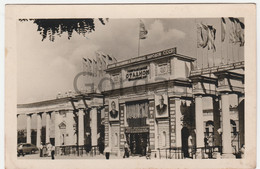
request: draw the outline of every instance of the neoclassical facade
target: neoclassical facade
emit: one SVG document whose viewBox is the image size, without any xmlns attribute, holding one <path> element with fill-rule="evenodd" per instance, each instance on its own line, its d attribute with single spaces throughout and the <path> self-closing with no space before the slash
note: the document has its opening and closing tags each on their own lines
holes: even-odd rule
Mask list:
<svg viewBox="0 0 260 169">
<path fill-rule="evenodd" d="M 42 113 L 46 113 L 46 142 L 54 142 L 58 153 L 62 153 L 60 148 L 72 146 L 83 150 L 89 144 L 92 149 L 99 146 L 110 147 L 112 153 L 119 155 L 123 154 L 125 142 L 130 145 L 131 154 L 145 155 L 148 147 L 152 150 L 152 157 L 182 158 L 186 157 L 199 158 L 210 158 L 208 151 L 218 152 L 225 158 L 233 158 L 235 154 L 244 143 L 244 61 L 203 69 L 194 69 L 194 63 L 195 59 L 191 57 L 182 55 L 177 53 L 177 48 L 172 48 L 111 64 L 107 66 L 105 78 L 109 78 L 98 93 L 81 93 L 51 100 L 35 103 L 18 105 L 18 114 L 27 114 L 27 142 L 31 142 L 31 115 L 37 115 L 37 146 L 40 146 Z M 230 107 L 230 95 L 234 95 L 237 100 L 235 107 Z M 205 110 L 203 104 L 210 104 L 209 108 Z M 52 130 L 55 134 L 54 138 L 49 137 Z M 100 130 L 103 126 L 105 130 Z"/>
</svg>

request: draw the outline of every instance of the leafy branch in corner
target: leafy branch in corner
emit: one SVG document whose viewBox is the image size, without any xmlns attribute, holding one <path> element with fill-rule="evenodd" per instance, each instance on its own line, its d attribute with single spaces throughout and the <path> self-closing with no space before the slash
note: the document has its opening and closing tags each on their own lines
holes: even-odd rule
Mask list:
<svg viewBox="0 0 260 169">
<path fill-rule="evenodd" d="M 20 22 L 33 21 L 33 23 L 38 25 L 37 31 L 39 32 L 42 37 L 42 41 L 46 39 L 47 37 L 50 41 L 54 42 L 55 38 L 56 35 L 60 37 L 64 32 L 68 32 L 68 39 L 70 39 L 71 38 L 74 31 L 80 35 L 83 35 L 85 38 L 87 33 L 92 33 L 90 32 L 95 31 L 95 25 L 94 20 L 93 18 L 89 18 L 87 19 L 19 19 Z M 100 21 L 102 25 L 105 25 L 105 22 L 108 22 L 108 18 L 104 19 L 102 18 L 97 19 Z"/>
</svg>

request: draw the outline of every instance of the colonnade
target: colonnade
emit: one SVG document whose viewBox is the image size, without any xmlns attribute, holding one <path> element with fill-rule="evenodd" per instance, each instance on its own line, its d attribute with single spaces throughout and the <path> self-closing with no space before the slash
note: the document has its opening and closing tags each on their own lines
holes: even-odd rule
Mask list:
<svg viewBox="0 0 260 169">
<path fill-rule="evenodd" d="M 51 120 L 51 116 L 55 116 L 55 120 L 54 124 L 55 128 L 55 146 L 61 146 L 61 139 L 60 141 L 61 136 L 60 129 L 59 125 L 62 123 L 62 115 L 60 114 L 60 110 L 56 110 L 52 111 L 31 113 L 26 114 L 27 122 L 26 128 L 27 132 L 26 141 L 27 143 L 31 143 L 32 115 L 35 114 L 37 115 L 37 131 L 36 142 L 36 146 L 39 147 L 41 143 L 41 139 L 42 119 L 44 112 L 46 116 L 46 143 L 50 142 L 50 132 Z M 73 110 L 65 110 L 66 112 L 66 116 L 67 120 L 66 121 L 70 123 L 68 124 L 67 122 L 66 127 L 66 133 L 68 133 L 69 138 L 67 144 L 68 145 L 75 145 L 76 143 L 73 137 L 75 132 L 74 127 L 75 122 L 73 118 L 75 116 L 73 112 Z M 98 132 L 97 127 L 97 107 L 93 107 L 90 110 L 91 122 L 90 126 L 91 128 L 91 140 L 92 146 L 97 146 L 97 141 L 98 137 L 97 136 Z M 85 112 L 83 108 L 79 108 L 77 113 L 78 119 L 78 145 L 83 147 L 84 143 L 84 137 L 86 133 L 84 133 L 85 124 L 84 123 L 84 118 Z"/>
<path fill-rule="evenodd" d="M 225 158 L 233 158 L 232 150 L 231 129 L 230 122 L 231 118 L 230 111 L 229 92 L 222 92 L 219 97 L 221 106 L 221 117 L 222 125 L 220 126 L 221 138 L 222 152 L 222 156 Z M 202 103 L 203 95 L 199 94 L 200 95 L 195 95 L 195 114 L 196 134 L 196 147 L 204 147 L 204 134 L 203 115 L 203 107 Z M 240 100 L 243 95 L 238 95 L 238 100 Z M 214 119 L 214 124 L 217 124 L 216 120 L 220 120 L 215 118 Z M 215 99 L 216 95 L 212 98 Z M 213 113 L 217 113 L 215 112 L 213 111 Z M 213 126 L 216 127 L 218 126 Z"/>
</svg>

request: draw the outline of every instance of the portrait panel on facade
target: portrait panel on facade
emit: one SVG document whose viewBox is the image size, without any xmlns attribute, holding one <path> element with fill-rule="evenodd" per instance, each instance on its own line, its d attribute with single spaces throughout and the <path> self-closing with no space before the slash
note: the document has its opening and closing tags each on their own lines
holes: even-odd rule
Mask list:
<svg viewBox="0 0 260 169">
<path fill-rule="evenodd" d="M 156 116 L 154 117 L 159 118 L 164 118 L 169 116 L 168 109 L 168 98 L 167 94 L 158 94 L 156 95 L 155 96 L 155 110 Z"/>
<path fill-rule="evenodd" d="M 110 99 L 109 102 L 109 121 L 119 121 L 119 110 L 118 99 Z"/>
</svg>

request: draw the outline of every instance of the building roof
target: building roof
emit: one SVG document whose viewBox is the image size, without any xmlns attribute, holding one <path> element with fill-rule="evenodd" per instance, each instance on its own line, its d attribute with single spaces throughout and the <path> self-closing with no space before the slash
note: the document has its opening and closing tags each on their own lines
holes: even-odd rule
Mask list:
<svg viewBox="0 0 260 169">
<path fill-rule="evenodd" d="M 104 71 L 108 72 L 113 71 L 113 70 L 131 66 L 136 65 L 143 63 L 146 63 L 151 61 L 160 60 L 164 58 L 173 57 L 175 57 L 181 60 L 188 61 L 188 62 L 192 62 L 196 60 L 196 59 L 191 57 L 179 54 L 177 54 L 177 48 L 175 47 L 173 48 L 172 48 L 149 54 L 137 57 L 136 57 L 119 62 L 118 62 L 111 64 L 108 65 L 106 70 Z"/>
<path fill-rule="evenodd" d="M 82 98 L 83 97 L 88 100 L 94 97 L 99 98 L 103 98 L 103 95 L 98 93 L 90 93 L 92 94 L 80 95 L 81 94 L 70 96 L 66 96 L 59 98 L 47 100 L 40 101 L 31 103 L 17 104 L 17 108 L 24 108 L 39 107 L 51 105 L 60 104 L 66 103 L 71 101 L 71 99 L 77 100 Z"/>
</svg>

